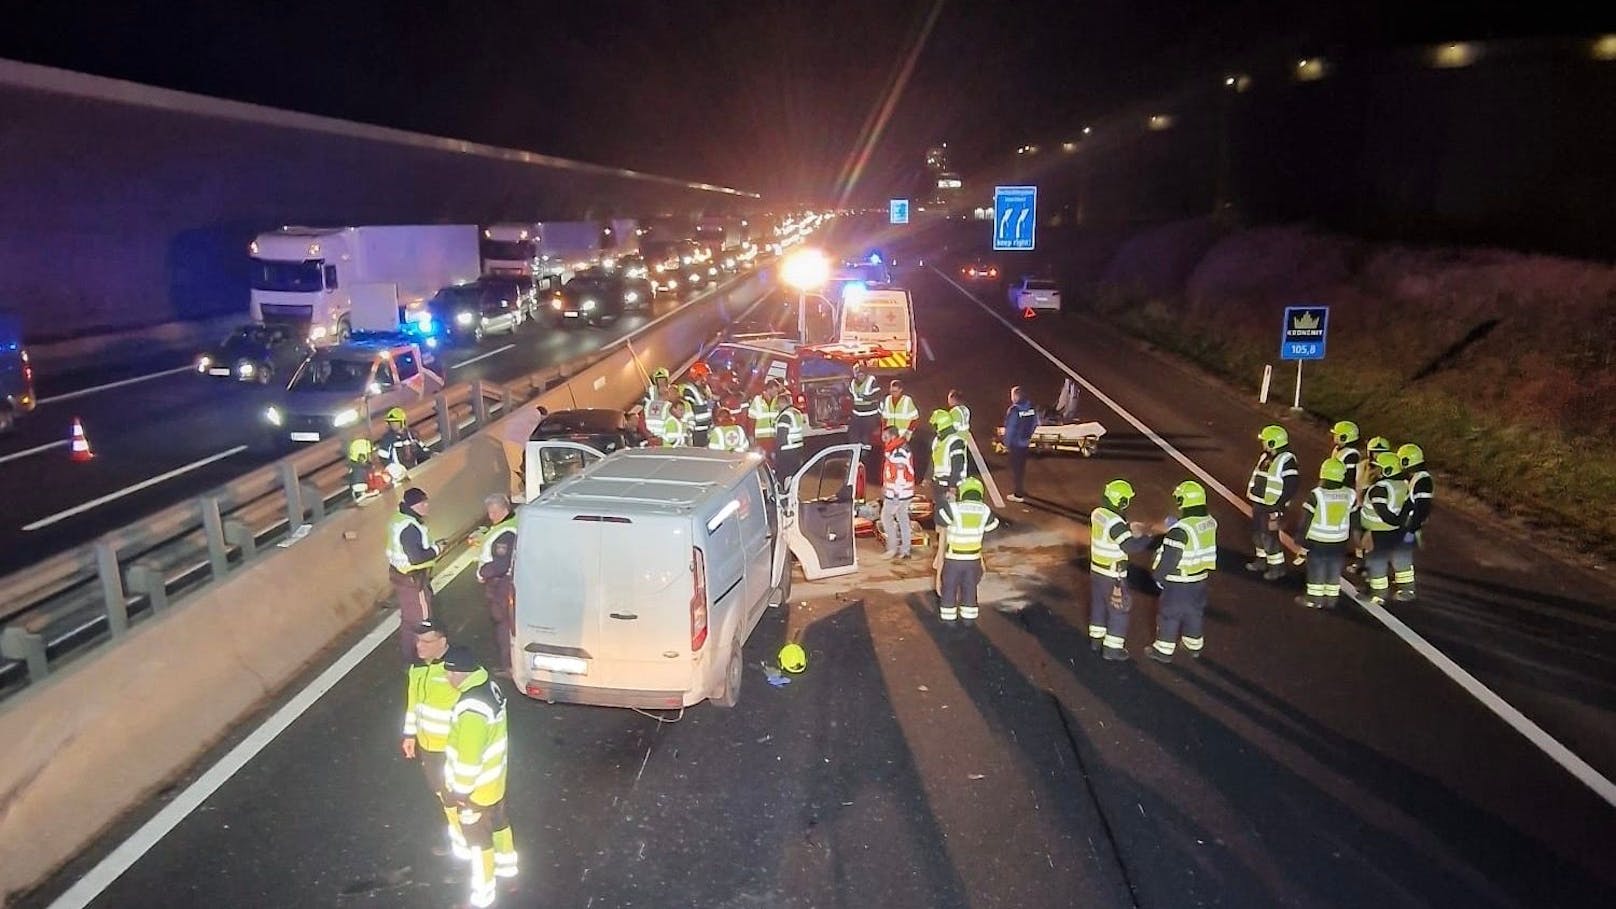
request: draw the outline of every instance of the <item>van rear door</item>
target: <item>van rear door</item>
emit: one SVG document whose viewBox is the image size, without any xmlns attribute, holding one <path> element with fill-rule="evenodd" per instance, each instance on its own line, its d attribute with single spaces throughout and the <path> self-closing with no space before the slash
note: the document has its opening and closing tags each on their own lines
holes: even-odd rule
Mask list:
<svg viewBox="0 0 1616 909">
<path fill-rule="evenodd" d="M 542 491 L 579 472 L 591 464 L 605 457 L 604 453 L 594 447 L 569 441 L 550 440 L 537 442 L 531 441 L 526 444 L 523 469 L 525 501 L 533 502 Z"/>
<path fill-rule="evenodd" d="M 849 444 L 828 447 L 815 455 L 791 479 L 785 505 L 789 509 L 786 532 L 791 551 L 803 568 L 806 579 L 812 580 L 848 574 L 857 571 L 856 548 L 854 544 L 854 487 L 861 446 Z"/>
</svg>

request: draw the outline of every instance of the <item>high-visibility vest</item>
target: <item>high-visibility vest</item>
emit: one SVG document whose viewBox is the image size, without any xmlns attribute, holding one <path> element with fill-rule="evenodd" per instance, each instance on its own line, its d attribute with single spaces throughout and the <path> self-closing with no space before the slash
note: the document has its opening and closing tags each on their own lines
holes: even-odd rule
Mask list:
<svg viewBox="0 0 1616 909">
<path fill-rule="evenodd" d="M 1099 506 L 1091 514 L 1091 572 L 1098 575 L 1115 578 L 1127 576 L 1128 557 L 1121 544 L 1132 536 L 1124 518 L 1108 507 Z M 1120 525 L 1124 528 L 1120 537 L 1112 538 L 1115 528 Z"/>
<path fill-rule="evenodd" d="M 709 435 L 708 445 L 710 449 L 742 453 L 748 450 L 748 444 L 744 428 L 734 424 L 717 426 Z"/>
<path fill-rule="evenodd" d="M 1401 513 L 1407 497 L 1407 488 L 1403 481 L 1396 478 L 1387 477 L 1379 480 L 1370 487 L 1366 494 L 1364 507 L 1361 509 L 1360 520 L 1364 529 L 1376 532 L 1386 532 L 1400 529 L 1399 525 L 1387 522 L 1380 516 L 1379 511 L 1375 506 L 1377 499 L 1385 501 L 1389 511 Z"/>
<path fill-rule="evenodd" d="M 684 383 L 681 387 L 681 395 L 688 404 L 687 412 L 691 430 L 697 432 L 709 430 L 713 424 L 713 401 L 696 383 Z"/>
<path fill-rule="evenodd" d="M 966 445 L 964 437 L 957 433 L 946 433 L 935 438 L 932 445 L 932 479 L 940 485 L 949 486 L 957 485 L 964 477 L 951 475 L 953 461 L 958 451 L 964 450 Z"/>
<path fill-rule="evenodd" d="M 969 432 L 971 411 L 968 406 L 963 404 L 959 404 L 950 408 L 949 412 L 952 419 L 954 427 L 962 434 Z"/>
<path fill-rule="evenodd" d="M 900 447 L 887 452 L 883 465 L 882 484 L 884 498 L 907 499 L 914 497 L 915 481 L 911 452 L 906 448 Z"/>
<path fill-rule="evenodd" d="M 1307 540 L 1320 543 L 1343 543 L 1350 537 L 1351 517 L 1356 501 L 1356 493 L 1349 488 L 1326 489 L 1318 487 L 1311 492 L 1312 516 L 1305 535 Z"/>
<path fill-rule="evenodd" d="M 805 417 L 795 405 L 788 404 L 778 412 L 775 434 L 779 451 L 800 449 L 804 445 Z"/>
<path fill-rule="evenodd" d="M 1204 581 L 1216 567 L 1217 546 L 1216 541 L 1216 520 L 1210 516 L 1185 517 L 1171 528 L 1163 541 L 1163 547 L 1172 547 L 1180 550 L 1178 564 L 1171 574 L 1166 576 L 1166 580 L 1181 583 L 1195 583 Z M 1158 550 L 1154 564 L 1159 566 L 1162 550 Z M 1180 540 L 1176 532 L 1182 529 L 1184 538 Z"/>
<path fill-rule="evenodd" d="M 946 559 L 967 560 L 980 559 L 985 533 L 997 527 L 998 523 L 988 506 L 982 502 L 967 500 L 947 503 L 951 519 L 947 521 L 947 550 L 945 554 Z"/>
<path fill-rule="evenodd" d="M 1283 493 L 1284 479 L 1287 474 L 1295 474 L 1297 470 L 1297 462 L 1294 454 L 1288 450 L 1279 452 L 1265 462 L 1261 458 L 1252 473 L 1252 481 L 1248 486 L 1248 498 L 1255 503 L 1269 506 L 1278 504 Z M 1263 481 L 1262 492 L 1257 497 L 1251 494 L 1249 487 L 1254 486 L 1259 478 Z"/>
<path fill-rule="evenodd" d="M 497 685 L 490 680 L 486 669 L 477 669 L 463 683 L 451 714 L 451 726 L 445 749 L 445 775 L 447 788 L 456 795 L 467 796 L 475 806 L 490 807 L 505 797 L 508 741 L 507 715 L 505 697 Z"/>
<path fill-rule="evenodd" d="M 436 558 L 417 564 L 412 564 L 409 556 L 403 546 L 401 537 L 405 530 L 412 527 L 418 529 L 423 544 L 431 548 L 430 537 L 424 525 L 413 516 L 401 512 L 395 514 L 390 521 L 386 545 L 386 555 L 389 565 L 402 574 L 428 570 L 435 566 Z"/>
<path fill-rule="evenodd" d="M 1332 451 L 1331 457 L 1341 462 L 1346 469 L 1347 480 L 1349 484 L 1354 483 L 1362 460 L 1362 454 L 1357 448 L 1350 445 L 1338 445 Z"/>
<path fill-rule="evenodd" d="M 919 412 L 912 398 L 905 394 L 895 401 L 889 396 L 881 399 L 879 414 L 885 426 L 895 427 L 906 434 L 910 427 L 919 417 Z"/>
<path fill-rule="evenodd" d="M 461 693 L 450 683 L 440 660 L 427 663 L 416 663 L 409 668 L 407 679 L 407 700 L 403 731 L 405 737 L 414 737 L 419 748 L 431 752 L 441 752 L 445 749 L 451 726 L 452 710 Z"/>
<path fill-rule="evenodd" d="M 779 413 L 779 409 L 774 401 L 766 399 L 760 394 L 753 397 L 747 414 L 754 422 L 754 437 L 759 440 L 768 439 L 773 439 L 775 432 L 775 426 Z"/>
<path fill-rule="evenodd" d="M 1408 490 L 1408 499 L 1413 500 L 1427 500 L 1434 499 L 1434 479 L 1428 471 L 1422 468 L 1415 468 L 1405 479 Z"/>
<path fill-rule="evenodd" d="M 492 526 L 484 536 L 479 554 L 479 566 L 488 565 L 493 559 L 493 547 L 500 536 L 508 533 L 514 538 L 516 531 L 517 518 L 513 515 L 505 520 Z"/>
<path fill-rule="evenodd" d="M 689 441 L 684 423 L 680 418 L 669 413 L 654 428 L 663 445 L 669 447 L 677 447 L 689 445 Z"/>
<path fill-rule="evenodd" d="M 875 417 L 881 414 L 880 402 L 881 398 L 880 391 L 874 378 L 867 375 L 862 379 L 850 382 L 850 390 L 852 397 L 852 417 Z"/>
</svg>

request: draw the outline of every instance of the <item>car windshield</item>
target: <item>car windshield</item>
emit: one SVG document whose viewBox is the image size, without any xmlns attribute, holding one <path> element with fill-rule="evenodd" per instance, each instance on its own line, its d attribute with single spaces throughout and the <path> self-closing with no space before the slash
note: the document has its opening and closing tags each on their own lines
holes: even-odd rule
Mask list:
<svg viewBox="0 0 1616 909">
<path fill-rule="evenodd" d="M 452 309 L 458 307 L 475 307 L 479 305 L 481 295 L 479 289 L 471 285 L 462 285 L 444 288 L 437 293 L 432 300 L 430 305 L 446 309 Z"/>
<path fill-rule="evenodd" d="M 1057 290 L 1056 284 L 1052 281 L 1038 280 L 1031 280 L 1026 283 L 1026 289 L 1037 291 L 1053 291 Z"/>
<path fill-rule="evenodd" d="M 361 392 L 370 376 L 372 360 L 326 356 L 318 356 L 307 361 L 300 369 L 289 386 L 289 390 L 296 392 Z"/>
</svg>

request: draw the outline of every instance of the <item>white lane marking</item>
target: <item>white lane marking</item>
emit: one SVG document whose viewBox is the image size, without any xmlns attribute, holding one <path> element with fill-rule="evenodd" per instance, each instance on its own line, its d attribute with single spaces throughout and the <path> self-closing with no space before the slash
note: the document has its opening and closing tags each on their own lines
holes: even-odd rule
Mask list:
<svg viewBox="0 0 1616 909">
<path fill-rule="evenodd" d="M 60 440 L 0 456 L 0 464 L 42 452 L 57 447 L 64 447 L 69 444 L 69 440 Z"/>
<path fill-rule="evenodd" d="M 1004 509 L 1006 504 L 995 481 L 982 456 L 973 436 L 966 434 L 966 439 L 969 450 L 977 466 L 994 506 L 1000 509 Z"/>
<path fill-rule="evenodd" d="M 86 396 L 103 391 L 147 381 L 156 378 L 182 372 L 194 370 L 195 365 L 185 365 L 171 369 L 126 379 L 39 399 L 36 404 L 42 405 L 64 401 Z"/>
<path fill-rule="evenodd" d="M 398 629 L 399 617 L 391 612 L 331 665 L 188 786 L 52 903 L 48 909 L 83 909 L 96 899 L 117 879 L 255 757 Z M 475 560 L 477 552 L 469 547 L 447 565 L 432 581 L 433 592 L 440 592 Z"/>
<path fill-rule="evenodd" d="M 1610 805 L 1616 808 L 1616 783 L 1597 770 L 1395 616 L 1361 596 L 1355 586 L 1343 580 L 1342 589 L 1362 608 L 1459 686 Z M 1052 364 L 1082 386 L 1244 514 L 1251 515 L 1249 505 L 1111 398 L 1012 323 L 975 298 L 945 273 L 933 268 L 940 277 L 1002 324 Z M 1283 543 L 1294 552 L 1297 547 L 1287 536 Z"/>
<path fill-rule="evenodd" d="M 502 353 L 515 347 L 514 342 L 481 354 L 459 363 L 451 364 L 450 369 L 461 368 L 477 362 L 483 359 Z"/>
<path fill-rule="evenodd" d="M 114 492 L 26 525 L 22 529 L 27 532 L 40 529 L 181 475 L 214 462 L 227 458 L 246 450 L 247 445 L 239 445 L 232 448 L 180 467 Z"/>
<path fill-rule="evenodd" d="M 921 336 L 919 343 L 922 351 L 927 361 L 935 362 L 935 357 L 926 338 Z"/>
</svg>

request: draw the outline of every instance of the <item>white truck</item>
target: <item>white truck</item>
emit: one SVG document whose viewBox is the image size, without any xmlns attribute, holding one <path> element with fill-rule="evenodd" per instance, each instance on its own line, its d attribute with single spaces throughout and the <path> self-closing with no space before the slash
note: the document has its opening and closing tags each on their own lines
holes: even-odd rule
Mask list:
<svg viewBox="0 0 1616 909">
<path fill-rule="evenodd" d="M 499 223 L 483 227 L 481 245 L 484 275 L 514 275 L 530 277 L 534 275 L 534 264 L 540 254 L 540 239 L 542 235 L 542 225 L 536 222 L 528 223 Z"/>
<path fill-rule="evenodd" d="M 350 315 L 355 296 L 380 296 L 391 300 L 405 322 L 423 309 L 426 301 L 442 287 L 475 280 L 481 273 L 477 227 L 470 225 L 383 225 L 334 228 L 287 227 L 258 236 L 249 247 L 252 258 L 250 308 L 254 322 L 288 322 L 307 327 L 308 337 L 315 344 L 339 343 L 354 330 Z"/>
<path fill-rule="evenodd" d="M 603 242 L 609 238 L 600 222 L 591 221 L 547 221 L 540 224 L 539 255 L 541 262 L 553 265 L 558 262 L 562 267 L 575 271 L 588 267 L 598 261 L 603 251 Z"/>
</svg>

